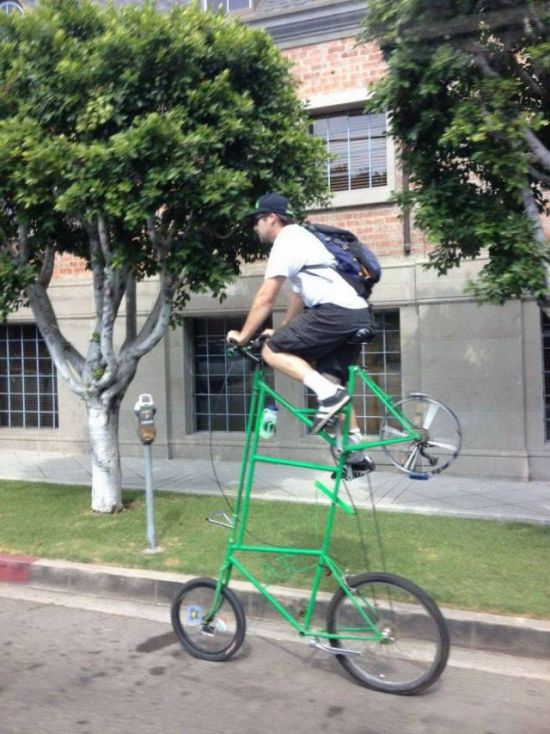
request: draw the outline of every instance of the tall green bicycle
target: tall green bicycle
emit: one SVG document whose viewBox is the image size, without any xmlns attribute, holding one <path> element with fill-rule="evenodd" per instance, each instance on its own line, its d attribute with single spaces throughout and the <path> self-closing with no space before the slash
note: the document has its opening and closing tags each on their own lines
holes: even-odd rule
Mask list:
<svg viewBox="0 0 550 734">
<path fill-rule="evenodd" d="M 336 463 L 321 464 L 273 457 L 261 453 L 260 429 L 266 401 L 274 401 L 310 429 L 314 411 L 293 406 L 264 381 L 260 353 L 261 346 L 257 341 L 237 351 L 255 362 L 252 396 L 237 495 L 231 518 L 220 512 L 208 520 L 229 528 L 229 539 L 218 579 L 196 578 L 183 585 L 172 604 L 171 614 L 173 627 L 184 649 L 196 657 L 210 661 L 226 661 L 240 649 L 245 637 L 246 623 L 243 605 L 228 585 L 234 569 L 253 585 L 302 638 L 308 638 L 312 646 L 333 655 L 352 677 L 368 688 L 396 694 L 415 694 L 437 681 L 446 666 L 450 645 L 447 625 L 435 602 L 425 591 L 406 579 L 384 572 L 371 572 L 350 576 L 330 555 L 331 536 L 336 510 L 355 515 L 355 507 L 340 497 L 341 486 L 349 472 L 348 458 L 353 452 L 381 447 L 394 465 L 414 478 L 425 479 L 448 468 L 461 449 L 461 430 L 455 415 L 448 408 L 420 393 L 412 394 L 403 401 L 395 402 L 359 367 L 350 367 L 347 391 L 352 395 L 360 382 L 383 404 L 385 411 L 378 438 L 358 444 L 348 442 L 351 402 L 345 407 L 331 434 L 325 430 L 319 434 L 329 445 Z M 320 549 L 246 543 L 245 537 L 255 468 L 258 462 L 325 471 L 334 480 L 331 487 L 317 480 L 315 487 L 330 499 Z M 292 558 L 309 557 L 315 565 L 311 591 L 304 614 L 297 619 L 246 566 L 247 555 L 273 553 Z M 337 587 L 327 609 L 325 627 L 318 628 L 313 621 L 321 581 L 324 575 L 332 575 Z"/>
</svg>

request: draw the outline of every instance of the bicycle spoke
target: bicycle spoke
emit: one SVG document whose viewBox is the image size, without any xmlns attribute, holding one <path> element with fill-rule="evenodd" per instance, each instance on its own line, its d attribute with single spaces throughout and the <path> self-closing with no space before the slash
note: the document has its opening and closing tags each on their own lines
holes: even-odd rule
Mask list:
<svg viewBox="0 0 550 734">
<path fill-rule="evenodd" d="M 406 431 L 398 429 L 388 424 L 387 423 L 384 427 L 384 432 L 390 435 L 397 437 L 405 437 L 408 435 Z"/>
<path fill-rule="evenodd" d="M 418 457 L 420 448 L 417 444 L 411 452 L 409 457 L 405 463 L 404 468 L 408 471 L 414 471 Z"/>
<path fill-rule="evenodd" d="M 431 441 L 431 440 L 427 442 L 428 447 L 434 447 L 444 449 L 454 453 L 457 451 L 457 445 L 448 443 L 441 441 Z"/>
<path fill-rule="evenodd" d="M 423 420 L 422 426 L 425 430 L 429 430 L 440 408 L 439 404 L 433 402 L 428 404 L 428 408 Z"/>
</svg>

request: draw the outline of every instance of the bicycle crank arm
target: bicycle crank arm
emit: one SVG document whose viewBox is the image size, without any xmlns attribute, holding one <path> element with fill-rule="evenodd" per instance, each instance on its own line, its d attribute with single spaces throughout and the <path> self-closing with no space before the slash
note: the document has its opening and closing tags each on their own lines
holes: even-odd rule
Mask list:
<svg viewBox="0 0 550 734">
<path fill-rule="evenodd" d="M 350 656 L 355 655 L 359 655 L 363 654 L 360 651 L 343 648 L 339 648 L 333 647 L 322 642 L 318 638 L 313 638 L 308 641 L 309 646 L 330 654 L 335 655 L 346 655 Z"/>
</svg>

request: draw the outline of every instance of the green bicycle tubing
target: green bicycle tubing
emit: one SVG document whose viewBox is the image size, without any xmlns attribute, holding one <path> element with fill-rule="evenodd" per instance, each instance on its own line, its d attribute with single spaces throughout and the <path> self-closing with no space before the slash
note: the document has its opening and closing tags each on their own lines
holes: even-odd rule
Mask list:
<svg viewBox="0 0 550 734">
<path fill-rule="evenodd" d="M 416 431 L 403 415 L 394 407 L 390 397 L 379 388 L 369 376 L 356 366 L 350 367 L 347 389 L 349 395 L 353 395 L 356 379 L 359 378 L 407 430 L 408 436 L 401 438 L 353 444 L 347 442 L 351 414 L 352 400 L 345 407 L 343 425 L 344 438 L 342 452 L 336 467 L 308 462 L 299 462 L 258 455 L 259 433 L 266 395 L 270 396 L 304 424 L 311 426 L 313 422 L 302 412 L 283 398 L 263 381 L 262 367 L 258 365 L 254 373 L 253 386 L 249 417 L 247 423 L 236 505 L 233 515 L 233 524 L 222 567 L 220 571 L 213 608 L 221 602 L 221 588 L 229 584 L 233 567 L 237 568 L 301 634 L 312 634 L 309 629 L 324 570 L 329 568 L 338 585 L 349 598 L 376 636 L 376 629 L 348 588 L 343 574 L 329 553 L 335 514 L 340 503 L 339 496 L 340 486 L 343 478 L 347 453 L 366 447 L 372 447 L 392 443 L 403 443 L 417 436 Z M 243 540 L 247 522 L 256 461 L 307 468 L 330 470 L 335 474 L 334 490 L 329 495 L 331 502 L 326 519 L 321 549 L 312 549 L 245 545 Z M 296 621 L 240 561 L 234 555 L 240 551 L 265 552 L 293 555 L 313 555 L 319 557 L 303 626 Z M 324 431 L 319 434 L 328 444 L 335 445 L 336 440 Z M 339 636 L 320 630 L 316 635 L 329 639 Z"/>
</svg>

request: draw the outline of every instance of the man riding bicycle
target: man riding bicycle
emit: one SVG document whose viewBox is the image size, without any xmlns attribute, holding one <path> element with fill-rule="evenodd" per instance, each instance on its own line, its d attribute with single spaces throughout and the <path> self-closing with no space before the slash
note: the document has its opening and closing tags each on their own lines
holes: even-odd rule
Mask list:
<svg viewBox="0 0 550 734">
<path fill-rule="evenodd" d="M 245 346 L 271 313 L 280 290 L 288 278 L 292 289 L 287 309 L 281 326 L 276 330 L 265 330 L 269 337 L 263 347 L 262 356 L 267 364 L 290 377 L 301 381 L 316 394 L 318 407 L 311 433 L 316 434 L 331 422 L 351 399 L 342 385 L 346 384 L 349 366 L 356 362 L 361 348 L 360 343 L 353 343 L 353 338 L 360 330 L 372 325 L 372 314 L 365 300 L 336 270 L 334 257 L 314 234 L 298 224 L 287 198 L 277 193 L 268 193 L 259 199 L 255 209 L 248 217 L 261 242 L 272 246 L 265 271 L 264 281 L 258 290 L 242 329 L 229 331 L 226 339 Z M 361 440 L 359 427 L 352 411 L 350 434 Z"/>
</svg>

